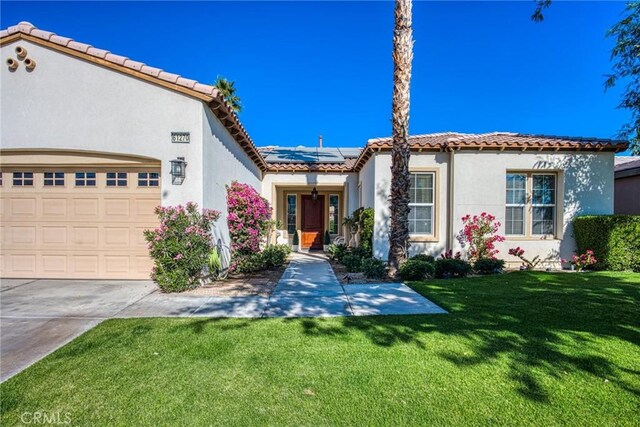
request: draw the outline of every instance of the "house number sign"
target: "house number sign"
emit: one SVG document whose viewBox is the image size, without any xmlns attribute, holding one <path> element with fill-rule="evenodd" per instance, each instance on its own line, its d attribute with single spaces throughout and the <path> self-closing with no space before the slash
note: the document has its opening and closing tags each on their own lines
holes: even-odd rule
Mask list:
<svg viewBox="0 0 640 427">
<path fill-rule="evenodd" d="M 174 143 L 190 143 L 190 132 L 172 132 L 171 135 L 171 142 Z"/>
</svg>

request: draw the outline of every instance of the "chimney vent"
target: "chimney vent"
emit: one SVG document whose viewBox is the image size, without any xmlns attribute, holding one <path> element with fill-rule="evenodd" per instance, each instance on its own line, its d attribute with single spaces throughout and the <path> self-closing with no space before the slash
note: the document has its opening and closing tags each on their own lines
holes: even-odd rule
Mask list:
<svg viewBox="0 0 640 427">
<path fill-rule="evenodd" d="M 318 144 L 319 148 L 322 148 L 323 146 L 323 136 L 321 135 L 319 135 Z"/>
</svg>

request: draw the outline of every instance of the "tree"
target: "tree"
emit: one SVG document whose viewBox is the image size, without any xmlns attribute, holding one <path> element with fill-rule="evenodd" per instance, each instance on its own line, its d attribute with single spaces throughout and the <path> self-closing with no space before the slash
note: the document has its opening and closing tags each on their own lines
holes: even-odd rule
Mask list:
<svg viewBox="0 0 640 427">
<path fill-rule="evenodd" d="M 408 228 L 410 175 L 408 170 L 410 154 L 408 139 L 410 96 L 410 85 L 413 51 L 412 26 L 412 0 L 395 0 L 395 23 L 393 43 L 394 81 L 392 104 L 392 151 L 390 202 L 390 246 L 388 258 L 391 276 L 396 274 L 400 265 L 407 257 L 407 249 L 409 233 Z"/>
<path fill-rule="evenodd" d="M 238 113 L 242 111 L 242 106 L 240 98 L 236 94 L 235 82 L 228 80 L 221 76 L 217 76 L 216 83 L 215 81 L 214 85 L 221 93 L 226 102 L 231 106 L 232 110 Z"/>
<path fill-rule="evenodd" d="M 630 121 L 623 125 L 618 137 L 630 140 L 630 148 L 633 154 L 640 155 L 640 2 L 631 2 L 626 5 L 625 16 L 606 33 L 607 37 L 615 38 L 615 45 L 611 52 L 611 60 L 613 64 L 613 73 L 608 75 L 604 83 L 605 90 L 612 88 L 621 80 L 628 81 L 623 91 L 621 100 L 617 108 L 628 109 L 631 113 Z M 531 18 L 535 23 L 544 21 L 543 10 L 551 6 L 551 0 L 536 0 L 536 8 Z"/>
<path fill-rule="evenodd" d="M 620 133 L 621 137 L 630 140 L 630 149 L 635 155 L 640 155 L 640 3 L 627 3 L 625 17 L 617 23 L 607 32 L 607 36 L 615 39 L 615 45 L 611 52 L 611 59 L 613 63 L 613 73 L 607 76 L 605 83 L 605 90 L 614 87 L 620 79 L 629 80 L 623 91 L 621 102 L 617 107 L 629 110 L 631 114 L 630 121 L 623 126 Z"/>
</svg>

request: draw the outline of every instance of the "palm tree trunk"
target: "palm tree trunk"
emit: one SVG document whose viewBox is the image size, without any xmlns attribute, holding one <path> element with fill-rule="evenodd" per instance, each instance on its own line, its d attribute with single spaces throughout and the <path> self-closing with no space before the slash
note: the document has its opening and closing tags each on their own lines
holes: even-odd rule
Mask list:
<svg viewBox="0 0 640 427">
<path fill-rule="evenodd" d="M 401 262 L 407 258 L 409 201 L 409 190 L 410 184 L 409 165 L 410 151 L 408 143 L 409 110 L 410 102 L 410 86 L 413 42 L 412 35 L 412 0 L 395 0 L 395 24 L 393 46 L 394 76 L 394 84 L 392 106 L 392 136 L 393 144 L 391 153 L 392 157 L 390 201 L 390 233 L 389 266 L 391 275 L 395 275 Z"/>
</svg>

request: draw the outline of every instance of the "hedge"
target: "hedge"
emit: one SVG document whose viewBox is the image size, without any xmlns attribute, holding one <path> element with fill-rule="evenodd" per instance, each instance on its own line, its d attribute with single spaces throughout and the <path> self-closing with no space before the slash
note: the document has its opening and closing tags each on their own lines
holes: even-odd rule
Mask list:
<svg viewBox="0 0 640 427">
<path fill-rule="evenodd" d="M 589 248 L 594 251 L 597 262 L 592 268 L 599 270 L 631 271 L 640 272 L 640 216 L 622 215 L 603 215 L 599 216 L 582 216 L 574 219 L 574 233 L 578 254 L 585 253 Z"/>
</svg>

